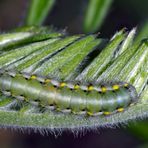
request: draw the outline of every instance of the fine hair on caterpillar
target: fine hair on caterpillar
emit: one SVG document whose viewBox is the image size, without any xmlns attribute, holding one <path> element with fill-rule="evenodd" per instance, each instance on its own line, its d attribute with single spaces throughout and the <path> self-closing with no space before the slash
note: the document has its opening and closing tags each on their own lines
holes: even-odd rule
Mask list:
<svg viewBox="0 0 148 148">
<path fill-rule="evenodd" d="M 78 115 L 94 116 L 101 115 L 109 115 L 117 112 L 121 112 L 138 101 L 138 96 L 135 88 L 131 85 L 125 82 L 119 82 L 99 83 L 81 82 L 59 81 L 57 80 L 39 76 L 27 74 L 28 73 L 18 73 L 7 71 L 0 70 L 0 92 L 7 96 L 11 96 L 19 100 L 28 102 L 35 105 L 55 111 L 63 113 L 70 113 Z"/>
</svg>

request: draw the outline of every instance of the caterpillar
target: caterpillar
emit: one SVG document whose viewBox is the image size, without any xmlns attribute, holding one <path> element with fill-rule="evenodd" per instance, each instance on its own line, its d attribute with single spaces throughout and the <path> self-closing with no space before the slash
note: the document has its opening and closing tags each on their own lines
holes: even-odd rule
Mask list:
<svg viewBox="0 0 148 148">
<path fill-rule="evenodd" d="M 65 113 L 71 113 L 81 115 L 93 116 L 102 115 L 109 115 L 114 113 L 123 111 L 131 105 L 134 104 L 138 101 L 138 96 L 136 91 L 134 87 L 128 83 L 124 82 L 120 82 L 100 83 L 96 83 L 94 84 L 86 82 L 73 82 L 59 81 L 55 79 L 51 79 L 44 77 L 29 74 L 25 73 L 16 73 L 8 71 L 4 71 L 0 70 L 0 92 L 7 96 L 11 96 L 19 100 L 26 101 L 33 104 L 46 108 L 51 109 L 49 110 Z"/>
</svg>

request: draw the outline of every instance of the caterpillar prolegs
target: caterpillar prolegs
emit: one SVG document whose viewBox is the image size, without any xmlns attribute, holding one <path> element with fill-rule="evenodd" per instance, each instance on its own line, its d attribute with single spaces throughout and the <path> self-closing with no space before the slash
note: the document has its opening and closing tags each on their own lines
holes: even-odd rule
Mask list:
<svg viewBox="0 0 148 148">
<path fill-rule="evenodd" d="M 116 112 L 121 112 L 132 104 L 136 103 L 138 99 L 138 96 L 134 87 L 128 83 L 122 82 L 99 83 L 93 83 L 95 84 L 90 83 L 74 82 L 64 82 L 39 76 L 31 75 L 24 73 L 16 73 L 10 72 L 0 71 L 0 91 L 5 95 L 11 96 L 17 99 L 22 100 L 56 111 L 67 113 L 80 114 L 92 116 L 101 115 L 109 115 Z"/>
</svg>

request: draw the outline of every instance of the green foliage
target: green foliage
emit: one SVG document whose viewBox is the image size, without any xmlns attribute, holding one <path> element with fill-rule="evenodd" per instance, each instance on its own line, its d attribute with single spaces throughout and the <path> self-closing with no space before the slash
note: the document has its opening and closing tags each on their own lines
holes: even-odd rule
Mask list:
<svg viewBox="0 0 148 148">
<path fill-rule="evenodd" d="M 148 35 L 148 20 L 144 23 L 143 23 L 139 29 L 139 31 L 137 37 L 135 39 L 135 44 L 141 41 L 141 39 L 146 39 Z"/>
<path fill-rule="evenodd" d="M 47 110 L 43 112 L 37 107 L 25 102 L 19 103 L 15 98 L 5 97 L 1 95 L 0 100 L 0 122 L 1 126 L 12 126 L 40 128 L 47 128 L 51 129 L 58 128 L 67 128 L 71 129 L 76 128 L 90 128 L 111 125 L 115 125 L 118 123 L 125 123 L 130 120 L 132 120 L 148 116 L 148 87 L 146 83 L 148 79 L 148 61 L 147 57 L 148 53 L 148 44 L 147 40 L 143 41 L 138 41 L 138 43 L 132 42 L 135 34 L 135 29 L 128 34 L 123 30 L 116 33 L 108 42 L 104 42 L 105 46 L 100 46 L 103 40 L 104 39 L 98 39 L 93 35 L 84 36 L 80 35 L 65 37 L 64 35 L 56 36 L 38 41 L 29 42 L 24 46 L 17 47 L 13 49 L 5 50 L 0 53 L 0 67 L 2 68 L 19 70 L 31 73 L 37 73 L 43 75 L 52 75 L 54 74 L 61 79 L 67 79 L 74 80 L 80 77 L 85 80 L 85 79 L 89 80 L 90 78 L 94 80 L 98 79 L 103 80 L 105 79 L 110 80 L 117 78 L 120 80 L 131 82 L 136 88 L 140 96 L 139 102 L 135 105 L 129 107 L 126 111 L 108 116 L 100 116 L 88 118 L 84 117 L 84 118 L 71 114 L 60 114 Z M 90 72 L 92 77 L 86 74 Z M 52 33 L 48 33 L 49 37 Z M 104 66 L 99 70 L 100 66 Z M 88 72 L 84 75 L 84 71 Z M 12 39 L 13 34 L 12 32 L 11 37 Z M 5 34 L 1 35 L 5 37 Z M 3 42 L 5 42 L 4 38 Z"/>
<path fill-rule="evenodd" d="M 92 128 L 106 126 L 114 126 L 120 123 L 126 124 L 130 120 L 142 119 L 148 116 L 148 84 L 147 86 L 148 77 L 148 21 L 146 20 L 141 27 L 138 27 L 138 31 L 136 35 L 136 28 L 133 29 L 128 33 L 123 29 L 115 33 L 115 34 L 110 40 L 96 39 L 96 35 L 78 35 L 66 37 L 63 33 L 58 32 L 49 27 L 33 27 L 35 26 L 18 28 L 8 33 L 2 34 L 0 36 L 0 69 L 3 68 L 10 69 L 32 73 L 38 73 L 42 75 L 52 75 L 64 80 L 103 80 L 118 80 L 127 81 L 134 85 L 140 97 L 138 103 L 123 112 L 109 116 L 101 116 L 90 118 L 76 116 L 72 114 L 59 114 L 47 110 L 44 112 L 38 107 L 25 102 L 20 103 L 14 98 L 10 97 L 6 97 L 0 93 L 0 126 L 21 127 L 27 127 L 37 128 L 41 130 L 48 128 L 52 130 L 64 128 L 75 130 L 75 129 Z M 85 13 L 85 17 L 83 21 L 83 30 L 87 33 L 94 32 L 100 29 L 108 13 L 113 0 L 88 0 L 89 2 Z M 25 22 L 25 25 L 31 25 L 40 26 L 44 21 L 52 9 L 56 0 L 30 0 L 30 4 Z M 125 0 L 121 1 L 116 1 L 116 4 L 119 9 L 122 8 L 127 12 L 134 12 L 133 20 L 138 18 L 142 19 L 147 17 L 147 0 L 140 1 L 138 0 L 134 0 L 128 1 Z M 147 121 L 143 121 L 138 124 L 129 126 L 129 130 L 142 140 L 147 142 L 148 138 L 147 129 Z M 140 147 L 147 148 L 148 144 L 146 144 Z"/>
<path fill-rule="evenodd" d="M 84 22 L 84 31 L 88 33 L 89 32 L 94 32 L 98 30 L 101 26 L 107 14 L 109 9 L 112 2 L 112 0 L 89 0 L 88 9 L 87 7 L 86 14 Z"/>
<path fill-rule="evenodd" d="M 115 53 L 120 44 L 125 38 L 125 34 L 123 30 L 119 31 L 121 32 L 117 32 L 107 45 L 103 50 L 102 48 L 102 52 L 94 59 L 90 65 L 88 65 L 88 67 L 84 69 L 84 70 L 80 76 L 80 80 L 83 76 L 83 78 L 91 80 L 96 79 L 97 79 L 100 74 L 106 69 L 113 59 L 115 55 Z"/>
<path fill-rule="evenodd" d="M 28 16 L 27 16 L 25 24 L 28 25 L 41 25 L 47 16 L 48 14 L 51 10 L 55 2 L 55 0 L 30 0 L 31 4 L 30 2 L 30 7 L 28 12 Z"/>
<path fill-rule="evenodd" d="M 4 50 L 2 51 L 7 50 L 24 45 L 27 45 L 25 44 L 30 43 L 43 40 L 53 38 L 54 38 L 64 35 L 61 33 L 57 32 L 53 32 L 51 28 L 47 27 L 38 27 L 32 26 L 30 27 L 22 27 L 11 31 L 11 33 L 7 33 L 3 34 L 0 35 L 0 51 L 2 50 Z"/>
<path fill-rule="evenodd" d="M 140 121 L 136 123 L 131 125 L 130 123 L 128 129 L 128 130 L 138 137 L 139 139 L 144 141 L 147 142 L 148 140 L 148 131 L 147 133 L 148 129 L 148 125 L 147 127 L 148 123 L 148 121 Z"/>
</svg>

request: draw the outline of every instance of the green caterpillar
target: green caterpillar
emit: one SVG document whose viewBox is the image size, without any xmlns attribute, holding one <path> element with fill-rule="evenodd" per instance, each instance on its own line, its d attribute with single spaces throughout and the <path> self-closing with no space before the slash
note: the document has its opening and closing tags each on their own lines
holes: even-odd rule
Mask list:
<svg viewBox="0 0 148 148">
<path fill-rule="evenodd" d="M 39 76 L 31 75 L 24 73 L 17 73 L 2 71 L 1 69 L 0 74 L 0 90 L 4 95 L 11 96 L 17 99 L 29 102 L 41 107 L 48 108 L 54 111 L 58 111 L 64 113 L 69 113 L 93 116 L 102 115 L 109 115 L 118 112 L 122 112 L 126 108 L 138 101 L 138 96 L 136 91 L 134 87 L 128 83 L 122 82 L 98 83 L 93 83 L 95 84 L 84 82 L 64 82 Z"/>
</svg>

